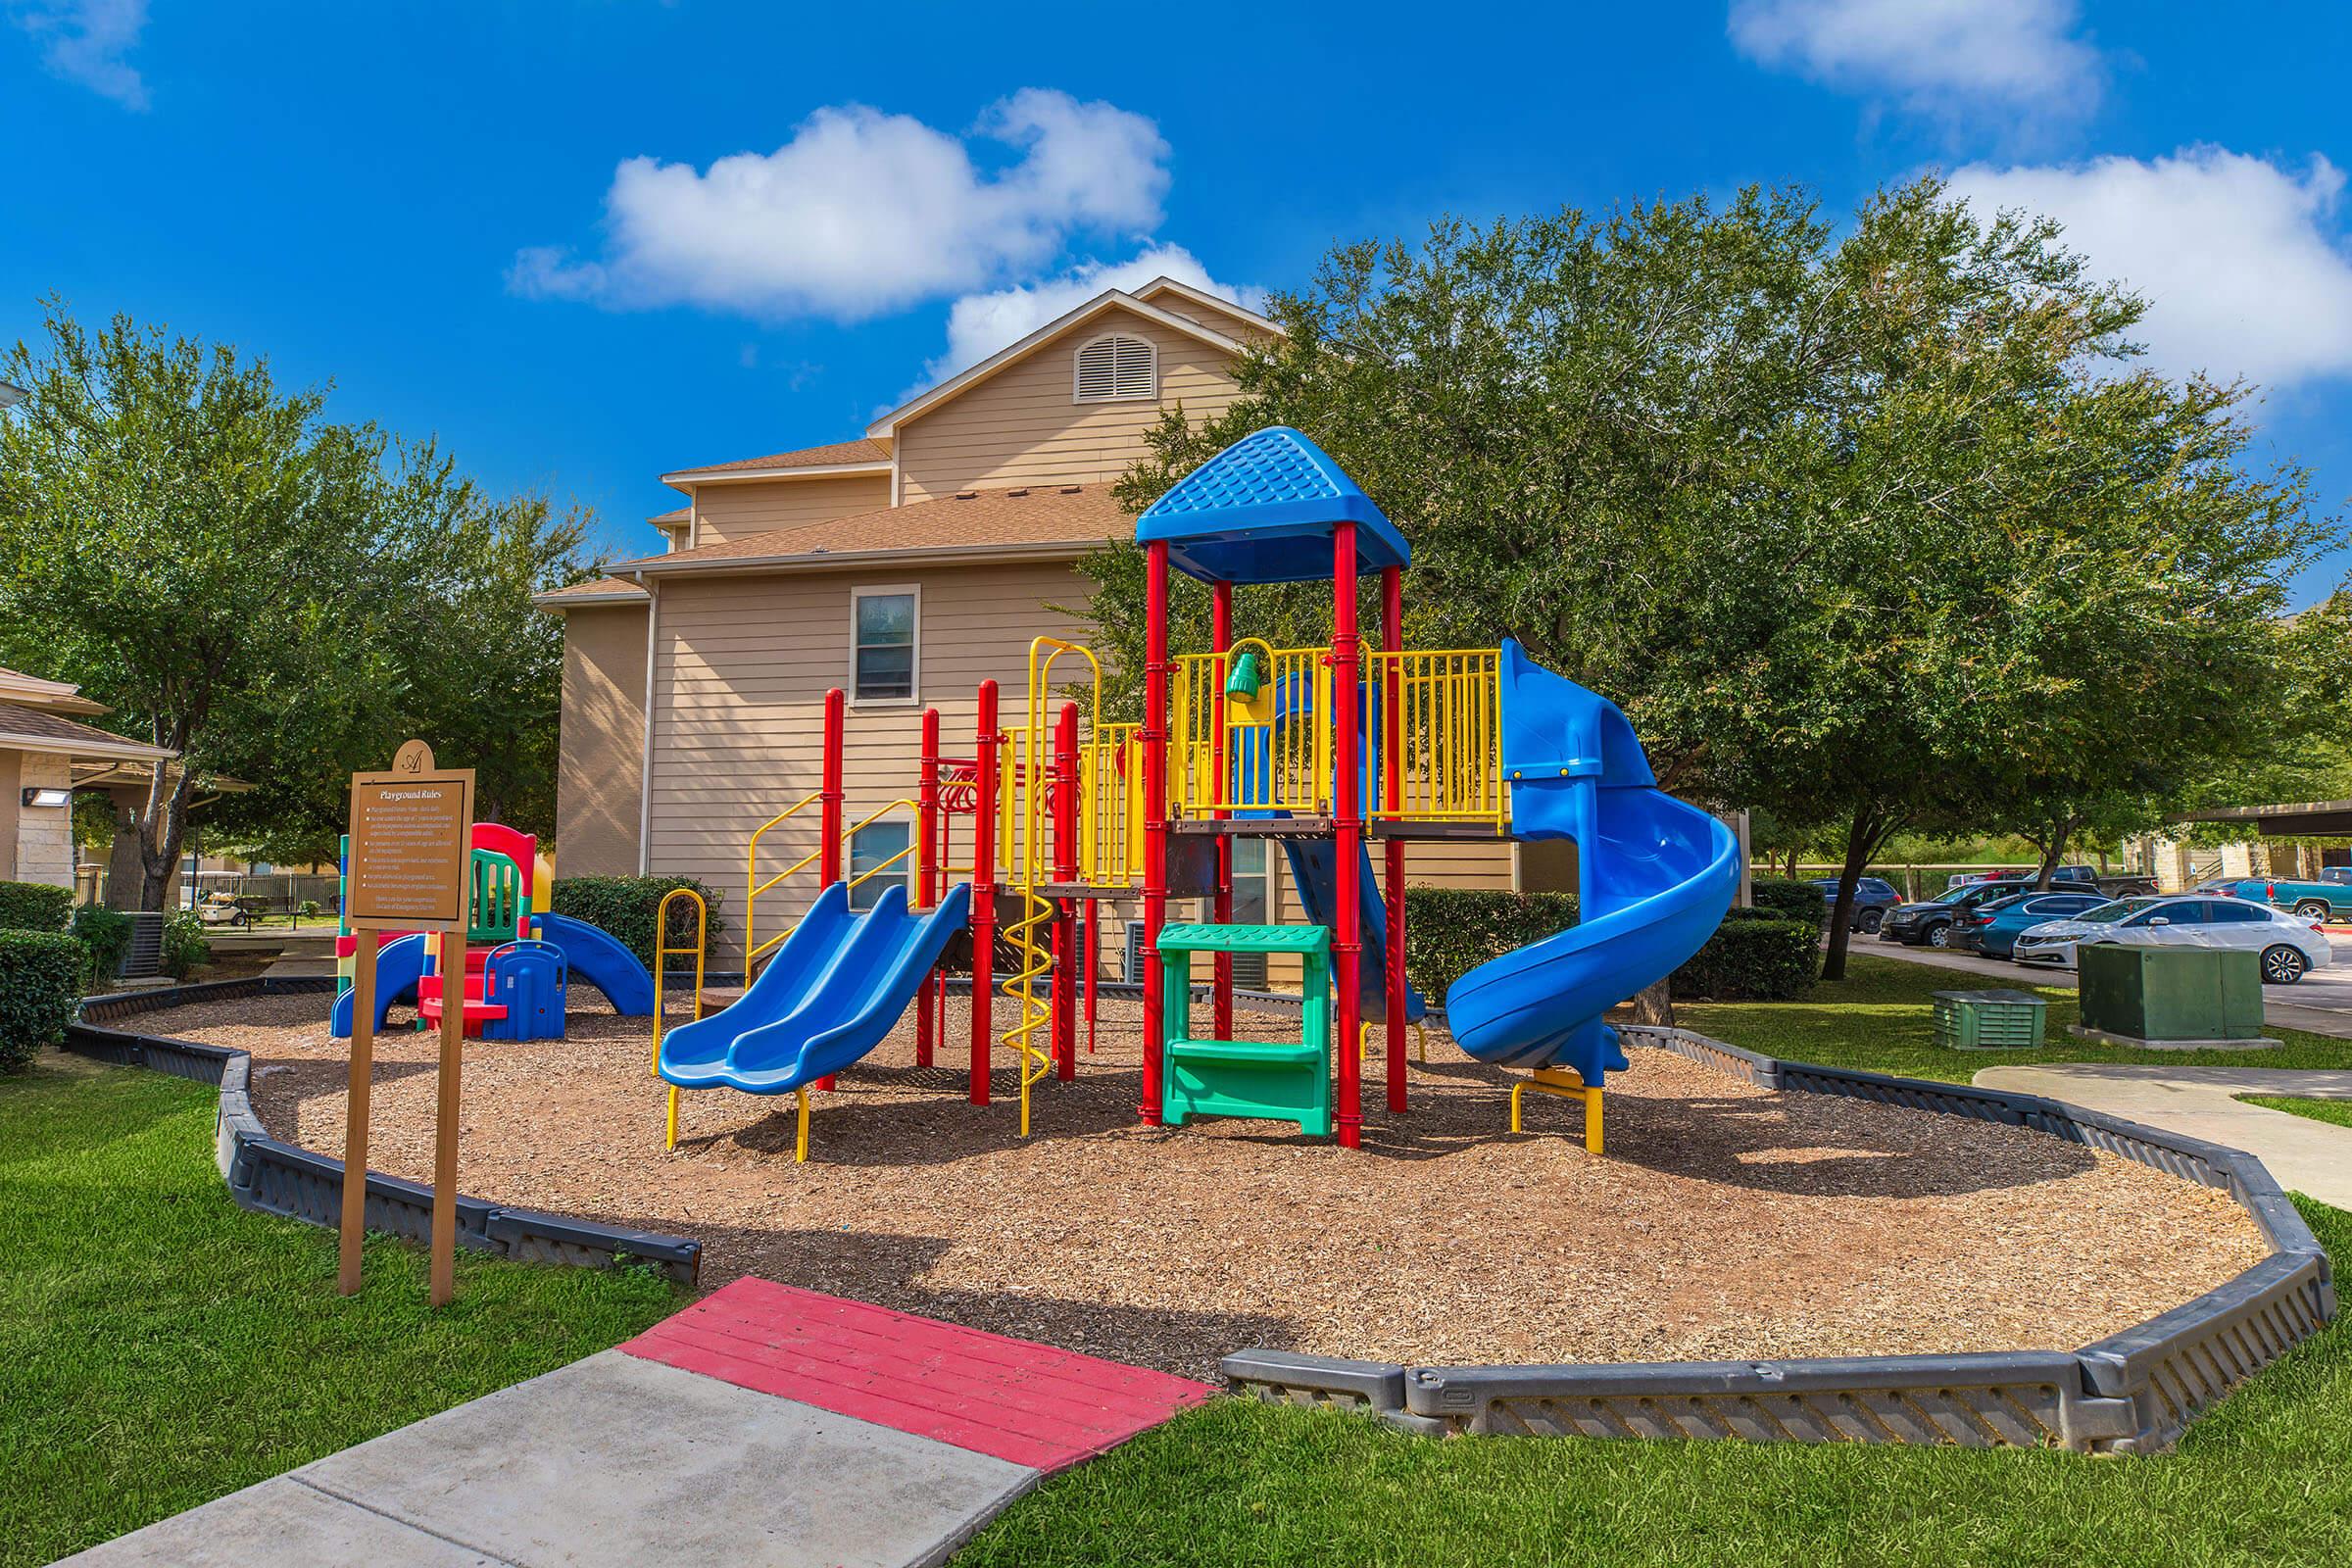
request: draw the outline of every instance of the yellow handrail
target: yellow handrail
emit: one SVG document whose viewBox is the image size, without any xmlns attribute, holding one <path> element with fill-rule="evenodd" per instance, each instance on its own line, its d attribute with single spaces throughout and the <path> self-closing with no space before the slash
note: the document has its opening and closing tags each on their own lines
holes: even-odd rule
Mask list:
<svg viewBox="0 0 2352 1568">
<path fill-rule="evenodd" d="M 693 1013 L 699 1019 L 706 974 L 708 916 L 707 902 L 696 889 L 681 887 L 668 891 L 658 905 L 654 975 L 656 998 L 653 1027 L 653 1046 L 649 1073 L 658 1076 L 660 1047 L 664 1025 L 666 960 L 673 956 L 682 956 L 691 952 L 695 959 Z M 692 948 L 666 946 L 668 907 L 678 899 L 690 900 L 696 912 L 696 931 Z"/>
<path fill-rule="evenodd" d="M 747 975 L 760 956 L 782 941 L 783 934 L 765 944 L 755 944 L 756 901 L 759 896 L 809 864 L 821 855 L 821 848 L 761 883 L 757 877 L 757 854 L 760 842 L 767 832 L 822 798 L 822 790 L 811 792 L 757 828 L 751 836 L 747 849 L 747 893 L 744 909 L 746 955 L 745 961 Z"/>
<path fill-rule="evenodd" d="M 767 941 L 753 943 L 753 900 L 780 882 L 820 859 L 824 849 L 821 843 L 818 848 L 764 882 L 753 882 L 757 871 L 747 870 L 746 939 L 746 969 L 748 974 L 752 965 L 786 941 L 801 921 L 795 919 Z M 899 798 L 877 809 L 843 831 L 840 840 L 845 847 L 852 843 L 856 834 L 893 811 L 903 808 L 914 811 L 917 804 L 910 798 Z M 910 858 L 915 847 L 910 833 L 908 848 L 847 881 L 852 890 L 886 869 Z M 813 793 L 760 826 L 753 835 L 751 856 L 755 867 L 758 839 L 769 829 L 821 797 Z"/>
</svg>

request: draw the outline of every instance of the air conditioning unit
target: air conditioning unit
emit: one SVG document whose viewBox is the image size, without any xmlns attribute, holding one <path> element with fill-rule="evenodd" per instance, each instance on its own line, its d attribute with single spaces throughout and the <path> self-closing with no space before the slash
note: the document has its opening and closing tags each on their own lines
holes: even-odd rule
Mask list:
<svg viewBox="0 0 2352 1568">
<path fill-rule="evenodd" d="M 1122 979 L 1126 984 L 1142 985 L 1146 977 L 1144 947 L 1145 922 L 1139 918 L 1126 921 L 1126 938 L 1122 967 Z"/>
</svg>

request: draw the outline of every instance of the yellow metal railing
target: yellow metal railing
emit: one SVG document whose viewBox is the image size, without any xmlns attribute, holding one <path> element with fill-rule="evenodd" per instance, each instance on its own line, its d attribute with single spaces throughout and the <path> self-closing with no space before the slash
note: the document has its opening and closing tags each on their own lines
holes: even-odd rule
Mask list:
<svg viewBox="0 0 2352 1568">
<path fill-rule="evenodd" d="M 1184 656 L 1175 661 L 1170 737 L 1170 815 L 1203 817 L 1222 809 L 1282 809 L 1304 815 L 1326 815 L 1331 808 L 1332 770 L 1328 649 L 1275 649 L 1256 639 L 1245 639 L 1227 653 Z M 1251 656 L 1254 692 L 1228 692 L 1231 677 L 1246 656 Z M 1216 765 L 1219 712 L 1224 715 L 1223 767 Z M 1299 722 L 1302 708 L 1311 711 L 1311 722 Z"/>
<path fill-rule="evenodd" d="M 1079 863 L 1081 880 L 1102 884 L 1139 881 L 1144 870 L 1144 782 L 1138 725 L 1105 725 L 1080 746 Z"/>
<path fill-rule="evenodd" d="M 1499 833 L 1507 826 L 1508 812 L 1500 757 L 1499 652 L 1495 650 L 1368 652 L 1365 662 L 1367 750 L 1370 763 L 1366 794 L 1368 815 L 1376 819 L 1493 821 Z M 1392 791 L 1389 778 L 1390 702 L 1394 693 L 1400 735 L 1400 788 Z"/>
<path fill-rule="evenodd" d="M 691 1014 L 699 1018 L 705 983 L 707 955 L 708 904 L 696 889 L 680 887 L 667 892 L 658 905 L 653 977 L 657 1000 L 654 1011 L 652 1058 L 648 1071 L 657 1076 L 661 1042 L 664 1027 L 665 979 L 668 957 L 692 955 L 695 960 Z M 689 900 L 695 912 L 695 936 L 691 947 L 669 945 L 667 929 L 667 913 L 674 901 Z"/>
<path fill-rule="evenodd" d="M 812 792 L 754 830 L 747 851 L 747 893 L 744 911 L 747 975 L 789 937 L 800 921 L 795 919 L 765 941 L 756 941 L 757 898 L 821 859 L 824 848 L 822 844 L 790 865 L 760 881 L 757 872 L 759 844 L 769 831 L 821 799 L 821 792 Z M 902 797 L 883 806 L 845 830 L 840 839 L 846 856 L 858 832 L 897 810 L 917 811 L 915 801 Z M 910 829 L 907 848 L 847 880 L 852 890 L 891 867 L 908 860 L 917 848 L 914 832 Z"/>
</svg>

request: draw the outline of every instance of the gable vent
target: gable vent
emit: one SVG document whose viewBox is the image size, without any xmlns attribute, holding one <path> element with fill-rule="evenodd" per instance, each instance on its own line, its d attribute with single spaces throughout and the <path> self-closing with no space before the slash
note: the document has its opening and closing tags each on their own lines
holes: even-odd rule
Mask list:
<svg viewBox="0 0 2352 1568">
<path fill-rule="evenodd" d="M 1111 334 L 1091 341 L 1076 351 L 1074 372 L 1074 401 L 1078 403 L 1156 399 L 1156 346 L 1148 339 L 1122 334 Z"/>
</svg>

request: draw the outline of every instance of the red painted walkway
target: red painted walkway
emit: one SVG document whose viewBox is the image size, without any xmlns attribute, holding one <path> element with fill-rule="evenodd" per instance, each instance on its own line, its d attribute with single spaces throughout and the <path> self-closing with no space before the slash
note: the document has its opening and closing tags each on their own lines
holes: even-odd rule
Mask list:
<svg viewBox="0 0 2352 1568">
<path fill-rule="evenodd" d="M 1208 1397 L 1211 1388 L 1198 1382 L 754 1278 L 739 1279 L 618 1348 L 630 1354 L 1051 1473 L 1095 1455 Z"/>
</svg>

